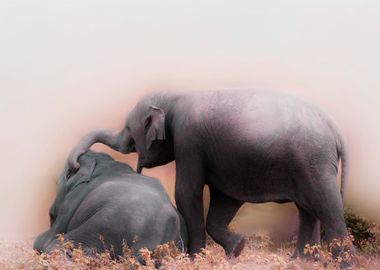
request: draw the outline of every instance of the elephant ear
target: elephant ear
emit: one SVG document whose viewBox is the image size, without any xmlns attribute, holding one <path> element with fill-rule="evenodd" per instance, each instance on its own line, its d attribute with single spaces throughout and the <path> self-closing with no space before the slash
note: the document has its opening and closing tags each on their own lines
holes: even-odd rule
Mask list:
<svg viewBox="0 0 380 270">
<path fill-rule="evenodd" d="M 145 127 L 146 141 L 147 149 L 149 150 L 151 146 L 153 141 L 158 140 L 163 140 L 166 138 L 165 135 L 165 114 L 163 110 L 155 106 L 149 106 L 149 115 L 146 117 L 145 122 Z"/>
<path fill-rule="evenodd" d="M 80 158 L 80 163 L 81 165 L 79 171 L 76 173 L 75 178 L 77 179 L 72 189 L 74 189 L 79 185 L 81 184 L 90 182 L 97 163 L 95 158 L 93 157 L 89 157 L 85 155 Z"/>
</svg>

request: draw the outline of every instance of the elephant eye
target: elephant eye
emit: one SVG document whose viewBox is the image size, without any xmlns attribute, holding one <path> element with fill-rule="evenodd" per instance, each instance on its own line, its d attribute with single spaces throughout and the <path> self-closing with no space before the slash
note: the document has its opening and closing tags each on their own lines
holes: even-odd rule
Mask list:
<svg viewBox="0 0 380 270">
<path fill-rule="evenodd" d="M 56 218 L 56 216 L 51 212 L 49 212 L 50 221 L 50 225 L 52 225 L 54 222 Z"/>
<path fill-rule="evenodd" d="M 133 150 L 135 149 L 135 142 L 133 138 L 131 137 L 128 143 L 128 149 Z"/>
<path fill-rule="evenodd" d="M 54 204 L 50 209 L 49 211 L 50 225 L 51 226 L 52 226 L 54 222 L 57 218 L 55 206 Z"/>
</svg>

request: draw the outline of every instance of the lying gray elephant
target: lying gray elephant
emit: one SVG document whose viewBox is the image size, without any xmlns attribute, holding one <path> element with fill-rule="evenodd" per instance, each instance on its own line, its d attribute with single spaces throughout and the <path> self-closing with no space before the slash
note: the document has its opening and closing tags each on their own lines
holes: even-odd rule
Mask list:
<svg viewBox="0 0 380 270">
<path fill-rule="evenodd" d="M 85 251 L 93 250 L 102 251 L 113 246 L 115 255 L 122 255 L 122 243 L 124 239 L 136 257 L 140 248 L 146 247 L 153 251 L 158 244 L 174 241 L 182 252 L 187 247 L 187 232 L 182 218 L 170 201 L 168 196 L 159 181 L 136 173 L 127 165 L 116 161 L 106 154 L 89 151 L 78 159 L 81 165 L 79 171 L 66 180 L 65 175 L 66 168 L 57 181 L 58 189 L 57 196 L 50 210 L 50 229 L 38 236 L 34 243 L 34 248 L 40 252 L 50 252 L 61 245 L 56 234 L 64 234 L 65 240 L 69 240 L 76 244 L 80 243 Z"/>
</svg>

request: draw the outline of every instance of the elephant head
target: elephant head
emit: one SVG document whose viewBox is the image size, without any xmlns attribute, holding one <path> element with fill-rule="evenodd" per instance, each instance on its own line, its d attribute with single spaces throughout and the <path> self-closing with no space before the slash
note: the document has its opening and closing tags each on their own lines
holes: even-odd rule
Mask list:
<svg viewBox="0 0 380 270">
<path fill-rule="evenodd" d="M 91 151 L 84 156 L 80 159 L 81 166 L 79 170 L 77 171 L 75 175 L 71 175 L 70 179 L 66 179 L 64 174 L 67 169 L 67 163 L 65 169 L 60 175 L 57 180 L 57 194 L 56 198 L 49 211 L 50 221 L 51 225 L 53 225 L 58 215 L 60 216 L 64 215 L 67 216 L 69 212 L 67 206 L 64 202 L 68 194 L 70 193 L 79 186 L 85 183 L 89 183 L 92 176 L 93 176 L 97 162 L 95 153 Z M 107 160 L 113 160 L 108 156 L 103 154 L 101 157 Z M 76 201 L 79 198 L 75 198 Z M 72 198 L 70 201 L 72 202 Z"/>
<path fill-rule="evenodd" d="M 149 168 L 165 164 L 174 160 L 173 148 L 173 144 L 170 132 L 168 130 L 165 119 L 166 118 L 164 110 L 158 107 L 145 102 L 140 102 L 128 115 L 124 128 L 118 131 L 106 129 L 98 129 L 91 132 L 80 140 L 78 145 L 74 148 L 69 156 L 68 163 L 67 177 L 76 172 L 79 167 L 78 159 L 83 153 L 87 152 L 92 145 L 96 143 L 102 143 L 121 153 L 127 154 L 133 152 L 137 152 L 138 156 L 138 161 L 137 172 L 141 173 L 143 167 Z"/>
<path fill-rule="evenodd" d="M 82 157 L 80 161 L 81 165 L 76 174 L 71 175 L 69 179 L 66 179 L 65 173 L 67 169 L 67 163 L 65 169 L 59 176 L 57 180 L 57 195 L 49 210 L 50 224 L 50 229 L 38 236 L 35 241 L 33 248 L 40 252 L 49 252 L 54 249 L 57 245 L 56 235 L 66 233 L 71 219 L 75 212 L 78 205 L 83 198 L 87 194 L 86 187 L 81 184 L 89 183 L 94 173 L 97 162 L 94 153 L 89 152 L 86 158 Z M 105 155 L 101 155 L 103 159 L 113 160 L 111 158 Z"/>
</svg>

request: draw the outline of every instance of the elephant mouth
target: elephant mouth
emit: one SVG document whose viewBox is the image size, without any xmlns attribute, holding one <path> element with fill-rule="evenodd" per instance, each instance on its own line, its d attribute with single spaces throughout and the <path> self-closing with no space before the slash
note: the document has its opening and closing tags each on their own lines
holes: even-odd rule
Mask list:
<svg viewBox="0 0 380 270">
<path fill-rule="evenodd" d="M 141 173 L 143 168 L 147 168 L 151 167 L 148 165 L 150 164 L 145 161 L 144 162 L 144 158 L 139 158 L 138 161 L 136 171 L 137 173 Z"/>
<path fill-rule="evenodd" d="M 141 173 L 143 168 L 150 168 L 154 167 L 154 165 L 150 163 L 140 159 L 139 158 L 136 170 L 137 173 Z"/>
</svg>

